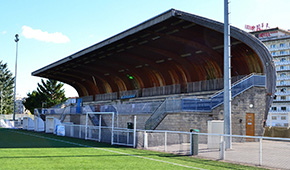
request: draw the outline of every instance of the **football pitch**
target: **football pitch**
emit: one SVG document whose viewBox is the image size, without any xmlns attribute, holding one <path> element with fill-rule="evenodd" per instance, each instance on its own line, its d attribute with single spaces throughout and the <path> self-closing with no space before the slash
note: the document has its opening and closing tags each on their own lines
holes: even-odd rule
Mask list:
<svg viewBox="0 0 290 170">
<path fill-rule="evenodd" d="M 93 141 L 88 141 L 80 139 L 56 136 L 51 134 L 40 133 L 29 131 L 6 129 L 0 128 L 0 169 L 11 170 L 55 170 L 59 169 L 72 170 L 81 170 L 86 169 L 91 170 L 98 169 L 102 170 L 109 169 L 116 170 L 123 169 L 132 170 L 138 169 L 151 170 L 164 169 L 168 170 L 185 169 L 200 169 L 198 170 L 211 169 L 215 170 L 218 169 L 260 169 L 257 167 L 252 167 L 228 163 L 195 158 L 187 156 L 176 155 L 165 153 L 149 151 L 117 146 L 112 146 L 108 144 L 100 143 Z"/>
</svg>

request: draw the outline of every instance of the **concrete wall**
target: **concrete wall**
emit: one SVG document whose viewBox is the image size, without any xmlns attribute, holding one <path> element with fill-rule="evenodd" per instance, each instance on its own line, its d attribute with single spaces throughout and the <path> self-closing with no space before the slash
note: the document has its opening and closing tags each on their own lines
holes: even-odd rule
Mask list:
<svg viewBox="0 0 290 170">
<path fill-rule="evenodd" d="M 255 113 L 255 135 L 259 136 L 263 135 L 264 128 L 263 127 L 263 120 L 265 112 L 266 96 L 266 89 L 264 88 L 254 87 L 250 89 L 239 95 L 232 100 L 232 133 L 235 135 L 246 135 L 246 113 Z M 207 133 L 207 121 L 212 120 L 223 120 L 223 105 L 216 108 L 211 112 L 194 112 L 180 113 L 168 114 L 156 129 L 161 130 L 186 131 L 188 131 L 193 128 L 195 129 L 199 129 L 201 133 Z M 254 107 L 249 107 L 251 103 Z"/>
</svg>

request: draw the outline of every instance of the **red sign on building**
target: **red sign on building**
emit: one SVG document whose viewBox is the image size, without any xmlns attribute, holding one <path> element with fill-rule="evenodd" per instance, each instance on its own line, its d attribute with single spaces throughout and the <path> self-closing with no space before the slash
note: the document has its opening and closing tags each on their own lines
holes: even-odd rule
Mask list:
<svg viewBox="0 0 290 170">
<path fill-rule="evenodd" d="M 260 31 L 264 29 L 264 25 L 265 27 L 265 29 L 269 29 L 270 28 L 267 22 L 265 25 L 264 23 L 260 23 L 262 24 L 255 25 L 257 26 L 245 25 L 245 29 L 253 31 Z"/>
</svg>

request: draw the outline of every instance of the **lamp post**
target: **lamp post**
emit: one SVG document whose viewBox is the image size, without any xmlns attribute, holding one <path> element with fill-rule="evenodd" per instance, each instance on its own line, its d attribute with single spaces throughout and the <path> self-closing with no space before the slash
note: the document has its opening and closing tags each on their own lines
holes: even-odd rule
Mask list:
<svg viewBox="0 0 290 170">
<path fill-rule="evenodd" d="M 1 101 L 1 107 L 0 105 L 1 118 L 3 118 L 2 113 L 2 107 L 3 97 L 2 92 L 3 94 L 2 88 L 0 93 Z"/>
<path fill-rule="evenodd" d="M 14 87 L 14 99 L 13 114 L 13 121 L 15 121 L 15 117 L 16 105 L 16 85 L 17 71 L 17 65 L 18 51 L 18 45 L 19 37 L 18 39 L 19 35 L 17 34 L 15 35 L 16 49 L 16 55 L 15 68 L 15 72 Z"/>
</svg>

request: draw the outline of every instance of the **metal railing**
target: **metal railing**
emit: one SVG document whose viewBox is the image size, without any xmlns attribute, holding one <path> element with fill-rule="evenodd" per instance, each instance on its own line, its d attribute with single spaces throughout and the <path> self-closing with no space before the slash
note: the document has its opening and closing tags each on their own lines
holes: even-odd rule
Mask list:
<svg viewBox="0 0 290 170">
<path fill-rule="evenodd" d="M 210 111 L 223 103 L 224 92 L 222 91 L 221 91 L 209 99 L 189 98 L 185 98 L 181 100 L 181 109 L 184 111 Z M 266 76 L 262 75 L 252 75 L 238 82 L 234 85 L 233 85 L 231 89 L 232 93 L 232 98 L 233 98 L 238 95 L 250 88 L 254 86 L 261 87 L 265 87 L 266 83 Z"/>
<path fill-rule="evenodd" d="M 187 83 L 187 91 L 188 93 L 191 92 L 208 91 L 213 90 L 220 90 L 224 88 L 224 79 L 222 78 L 216 78 L 218 79 L 206 80 L 202 81 L 192 82 Z M 241 75 L 239 76 L 233 76 L 231 79 L 232 83 L 234 83 L 246 77 L 246 75 Z"/>
<path fill-rule="evenodd" d="M 118 98 L 118 93 L 116 92 L 112 93 L 99 94 L 95 95 L 95 101 L 99 101 L 110 100 L 114 100 Z"/>
<path fill-rule="evenodd" d="M 179 94 L 181 92 L 181 88 L 180 84 L 175 84 L 171 85 L 157 87 L 147 88 L 142 89 L 142 95 L 143 97 L 150 96 L 168 95 L 171 94 Z"/>
<path fill-rule="evenodd" d="M 188 132 L 169 131 L 151 130 L 138 130 L 139 135 L 138 136 L 138 147 L 144 149 L 166 152 L 182 155 L 195 155 L 199 157 L 218 160 L 223 160 L 245 164 L 256 165 L 282 169 L 289 169 L 290 165 L 290 138 L 276 138 L 257 136 L 232 135 L 200 133 Z M 224 142 L 223 138 L 226 136 L 231 136 L 232 140 L 232 148 L 228 150 L 224 150 Z"/>
</svg>

